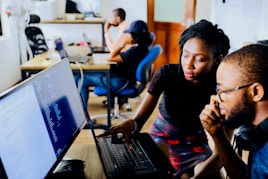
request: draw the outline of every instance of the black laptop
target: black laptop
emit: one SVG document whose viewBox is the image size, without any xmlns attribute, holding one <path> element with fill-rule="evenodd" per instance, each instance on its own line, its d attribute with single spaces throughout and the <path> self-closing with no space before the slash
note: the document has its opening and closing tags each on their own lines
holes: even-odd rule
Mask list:
<svg viewBox="0 0 268 179">
<path fill-rule="evenodd" d="M 86 34 L 84 33 L 83 32 L 82 36 L 84 40 L 87 44 L 93 54 L 96 53 L 110 53 L 109 49 L 107 47 L 103 46 L 93 46 L 93 45 Z"/>
<path fill-rule="evenodd" d="M 117 144 L 113 144 L 111 136 L 100 137 L 96 136 L 93 127 L 92 122 L 86 108 L 85 102 L 83 105 L 87 120 L 97 147 L 100 158 L 107 178 L 110 179 L 118 179 L 155 178 L 160 179 L 169 178 L 173 176 L 174 170 L 169 160 L 156 144 L 153 140 L 148 133 L 139 133 L 132 137 L 131 143 L 132 149 L 130 150 L 127 148 L 125 143 Z"/>
</svg>

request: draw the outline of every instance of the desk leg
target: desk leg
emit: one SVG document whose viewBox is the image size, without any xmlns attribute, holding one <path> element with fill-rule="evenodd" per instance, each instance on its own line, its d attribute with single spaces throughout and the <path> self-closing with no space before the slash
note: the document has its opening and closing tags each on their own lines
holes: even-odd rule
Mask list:
<svg viewBox="0 0 268 179">
<path fill-rule="evenodd" d="M 105 46 L 105 42 L 104 31 L 104 24 L 103 22 L 101 26 L 102 28 L 102 46 L 104 47 Z"/>
<path fill-rule="evenodd" d="M 27 72 L 25 70 L 21 70 L 21 75 L 22 81 L 26 79 L 27 77 Z"/>
<path fill-rule="evenodd" d="M 111 99 L 110 84 L 110 71 L 108 71 L 107 73 L 106 71 L 107 83 L 107 90 L 108 88 L 107 93 L 107 115 L 108 113 L 107 118 L 107 124 L 108 130 L 111 126 L 111 115 L 110 117 L 111 111 Z"/>
</svg>

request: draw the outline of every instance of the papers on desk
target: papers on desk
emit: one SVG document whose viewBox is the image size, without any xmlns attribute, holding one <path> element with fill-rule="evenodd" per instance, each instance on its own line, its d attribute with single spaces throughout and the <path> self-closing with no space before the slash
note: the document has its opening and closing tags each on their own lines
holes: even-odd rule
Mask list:
<svg viewBox="0 0 268 179">
<path fill-rule="evenodd" d="M 93 58 L 94 64 L 116 64 L 116 62 L 108 62 L 107 59 L 110 58 L 110 54 L 108 53 L 95 53 L 97 54 L 93 54 Z"/>
</svg>

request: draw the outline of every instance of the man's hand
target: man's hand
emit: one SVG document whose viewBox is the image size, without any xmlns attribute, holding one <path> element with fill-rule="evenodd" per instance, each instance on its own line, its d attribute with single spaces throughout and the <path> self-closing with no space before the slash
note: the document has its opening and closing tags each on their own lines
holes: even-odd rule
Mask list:
<svg viewBox="0 0 268 179">
<path fill-rule="evenodd" d="M 206 105 L 202 112 L 201 113 L 199 117 L 200 117 L 201 123 L 203 126 L 207 131 L 210 135 L 214 135 L 218 132 L 217 131 L 222 129 L 223 124 L 223 120 L 221 117 L 220 110 L 218 104 L 216 95 L 212 95 L 210 100 L 210 104 Z"/>
<path fill-rule="evenodd" d="M 123 136 L 125 140 L 125 142 L 128 148 L 131 149 L 130 140 L 131 142 L 131 134 L 135 129 L 135 122 L 132 118 L 121 123 L 117 126 L 114 126 L 109 129 L 111 130 L 106 131 L 98 136 L 100 137 L 110 135 L 112 135 L 112 138 L 116 139 L 118 134 L 123 134 Z"/>
<path fill-rule="evenodd" d="M 106 34 L 111 27 L 116 25 L 116 24 L 115 20 L 111 20 L 111 21 L 105 23 L 104 27 L 104 31 Z"/>
</svg>

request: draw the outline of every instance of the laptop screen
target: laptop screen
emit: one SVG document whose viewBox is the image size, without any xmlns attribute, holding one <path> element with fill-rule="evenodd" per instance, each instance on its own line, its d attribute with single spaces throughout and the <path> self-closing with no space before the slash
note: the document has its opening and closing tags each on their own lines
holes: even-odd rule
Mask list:
<svg viewBox="0 0 268 179">
<path fill-rule="evenodd" d="M 81 102 L 73 77 L 68 60 L 64 60 L 28 79 L 7 91 L 2 93 L 0 97 L 0 149 L 1 165 L 0 178 L 25 178 L 29 179 L 44 178 L 51 172 L 61 160 L 63 156 L 79 132 L 85 121 L 84 113 L 81 106 Z"/>
</svg>

